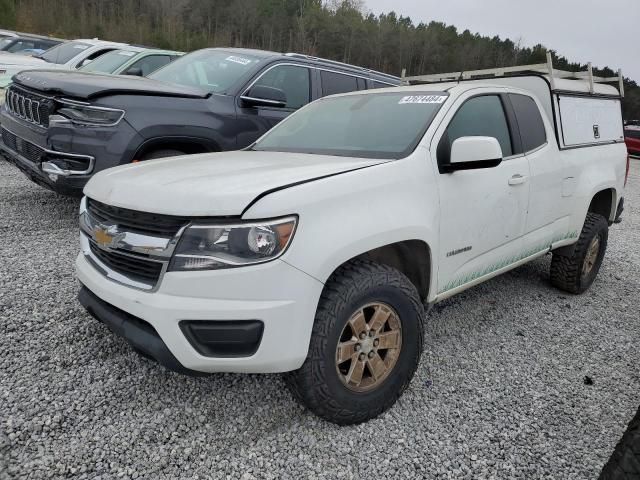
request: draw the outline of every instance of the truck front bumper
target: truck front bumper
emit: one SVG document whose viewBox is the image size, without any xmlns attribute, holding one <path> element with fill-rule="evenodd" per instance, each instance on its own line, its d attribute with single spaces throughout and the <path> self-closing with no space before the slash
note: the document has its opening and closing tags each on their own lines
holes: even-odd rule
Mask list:
<svg viewBox="0 0 640 480">
<path fill-rule="evenodd" d="M 94 169 L 95 160 L 93 156 L 55 151 L 41 147 L 14 134 L 6 128 L 0 128 L 0 154 L 8 161 L 17 167 L 34 182 L 40 185 L 62 194 L 78 196 L 82 195 L 82 189 L 90 177 Z M 25 155 L 38 156 L 36 160 Z"/>
<path fill-rule="evenodd" d="M 123 120 L 115 127 L 79 127 L 59 116 L 51 115 L 49 127 L 33 124 L 8 112 L 5 107 L 0 107 L 0 155 L 16 166 L 34 182 L 61 194 L 78 196 L 82 194 L 82 190 L 93 174 L 128 161 L 132 154 L 128 150 L 129 146 L 139 144 L 142 140 L 129 124 Z"/>
<path fill-rule="evenodd" d="M 280 260 L 258 265 L 226 270 L 195 272 L 169 272 L 165 274 L 157 292 L 148 292 L 116 283 L 103 275 L 80 253 L 76 261 L 77 275 L 83 287 L 80 294 L 80 301 L 89 312 L 134 346 L 136 350 L 175 371 L 196 374 L 217 372 L 270 373 L 283 372 L 298 369 L 306 358 L 317 305 L 323 286 L 319 281 Z M 207 342 L 204 346 L 194 339 L 194 332 Z"/>
</svg>

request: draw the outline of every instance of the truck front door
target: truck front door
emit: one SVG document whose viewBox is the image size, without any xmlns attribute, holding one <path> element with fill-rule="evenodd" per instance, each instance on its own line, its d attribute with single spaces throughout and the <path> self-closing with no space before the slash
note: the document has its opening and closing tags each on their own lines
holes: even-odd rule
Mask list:
<svg viewBox="0 0 640 480">
<path fill-rule="evenodd" d="M 455 171 L 451 173 L 439 173 L 438 180 L 441 216 L 439 241 L 438 295 L 450 294 L 464 286 L 469 286 L 483 277 L 495 273 L 525 257 L 522 251 L 522 239 L 525 229 L 529 197 L 529 166 L 527 158 L 521 154 L 513 154 L 520 151 L 519 139 L 514 139 L 518 132 L 508 120 L 506 101 L 503 96 L 496 94 L 477 94 L 460 97 L 436 134 L 431 149 L 434 161 L 440 165 L 448 161 L 452 144 L 457 138 L 473 136 L 496 137 L 502 149 L 503 160 L 498 166 Z"/>
</svg>

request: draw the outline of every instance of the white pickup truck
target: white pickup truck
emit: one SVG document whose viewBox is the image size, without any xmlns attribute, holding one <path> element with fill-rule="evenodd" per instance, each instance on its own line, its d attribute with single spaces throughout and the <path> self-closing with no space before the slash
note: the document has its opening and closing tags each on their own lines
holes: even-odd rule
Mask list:
<svg viewBox="0 0 640 480">
<path fill-rule="evenodd" d="M 445 82 L 377 90 L 327 97 L 302 108 L 244 151 L 155 160 L 100 172 L 86 185 L 80 211 L 81 251 L 75 264 L 82 287 L 78 298 L 88 311 L 145 355 L 176 371 L 195 374 L 215 372 L 284 372 L 294 395 L 314 413 L 339 424 L 359 423 L 376 416 L 391 406 L 410 383 L 423 349 L 426 307 L 552 251 L 551 284 L 570 293 L 583 293 L 594 281 L 605 254 L 609 226 L 617 220 L 622 210 L 627 163 L 618 89 L 589 80 L 568 80 L 534 75 L 475 81 Z"/>
</svg>

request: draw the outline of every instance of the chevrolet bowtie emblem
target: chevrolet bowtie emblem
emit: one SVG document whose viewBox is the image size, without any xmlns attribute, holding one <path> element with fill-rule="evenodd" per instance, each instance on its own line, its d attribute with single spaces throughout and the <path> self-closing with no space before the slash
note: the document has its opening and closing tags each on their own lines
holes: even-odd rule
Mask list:
<svg viewBox="0 0 640 480">
<path fill-rule="evenodd" d="M 102 248 L 117 248 L 119 242 L 125 237 L 125 233 L 118 232 L 118 225 L 103 225 L 101 224 L 94 227 L 94 238 L 97 244 Z"/>
</svg>

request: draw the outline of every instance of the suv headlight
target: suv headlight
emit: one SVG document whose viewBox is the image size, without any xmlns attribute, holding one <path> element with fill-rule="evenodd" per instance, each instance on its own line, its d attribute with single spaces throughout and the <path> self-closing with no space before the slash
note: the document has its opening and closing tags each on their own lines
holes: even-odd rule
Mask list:
<svg viewBox="0 0 640 480">
<path fill-rule="evenodd" d="M 103 107 L 98 107 L 72 103 L 73 102 L 62 101 L 64 107 L 59 109 L 57 113 L 69 119 L 73 122 L 78 124 L 94 126 L 114 126 L 119 123 L 126 113 L 122 110 Z"/>
<path fill-rule="evenodd" d="M 210 224 L 193 224 L 186 228 L 181 237 L 174 253 L 168 271 L 180 271 L 211 270 L 238 267 L 248 265 L 262 263 L 276 259 L 284 253 L 289 245 L 294 235 L 297 223 L 297 217 L 288 217 L 279 219 L 247 223 L 242 222 L 216 225 Z"/>
</svg>

